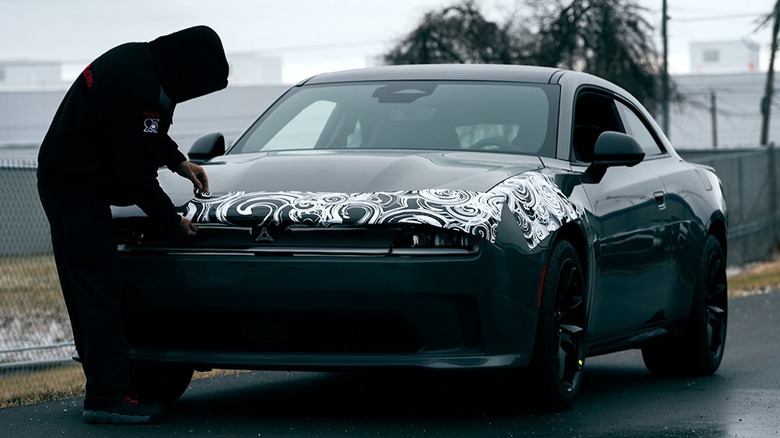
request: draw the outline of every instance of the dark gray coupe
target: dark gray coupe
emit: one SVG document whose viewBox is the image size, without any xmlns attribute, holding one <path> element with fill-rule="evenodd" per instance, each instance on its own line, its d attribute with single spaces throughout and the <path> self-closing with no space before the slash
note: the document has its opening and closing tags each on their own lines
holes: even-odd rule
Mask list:
<svg viewBox="0 0 780 438">
<path fill-rule="evenodd" d="M 185 390 L 194 370 L 217 368 L 304 370 L 415 368 L 529 370 L 532 379 L 522 380 L 549 408 L 567 408 L 579 390 L 586 357 L 640 347 L 648 369 L 654 373 L 706 375 L 717 371 L 723 355 L 727 321 L 726 243 L 727 214 L 719 179 L 712 169 L 683 161 L 639 102 L 620 87 L 588 74 L 550 68 L 486 65 L 430 65 L 383 67 L 322 74 L 293 86 L 226 150 L 221 134 L 206 135 L 194 144 L 189 157 L 205 165 L 213 193 L 194 197 L 186 180 L 161 171 L 160 182 L 183 213 L 201 226 L 196 238 L 180 241 L 149 226 L 138 208 L 115 208 L 118 243 L 127 278 L 126 322 L 137 390 L 174 399 Z"/>
</svg>

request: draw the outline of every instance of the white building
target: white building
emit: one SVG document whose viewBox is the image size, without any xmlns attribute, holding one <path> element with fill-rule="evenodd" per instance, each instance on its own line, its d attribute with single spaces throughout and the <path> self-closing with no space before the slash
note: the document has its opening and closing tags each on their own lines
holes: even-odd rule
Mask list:
<svg viewBox="0 0 780 438">
<path fill-rule="evenodd" d="M 58 87 L 61 85 L 61 64 L 57 62 L 21 61 L 0 61 L 0 89 L 36 89 Z"/>
<path fill-rule="evenodd" d="M 762 121 L 761 103 L 765 92 L 767 73 L 759 70 L 759 45 L 746 40 L 741 41 L 693 42 L 690 47 L 691 74 L 673 76 L 672 80 L 682 101 L 670 103 L 670 140 L 678 149 L 695 149 L 753 147 L 759 145 Z M 776 76 L 774 87 L 775 91 L 770 113 L 769 142 L 780 143 L 780 95 Z"/>
<path fill-rule="evenodd" d="M 229 83 L 233 85 L 282 84 L 282 61 L 281 57 L 275 56 L 263 55 L 255 53 L 228 54 L 229 68 L 230 66 Z"/>
<path fill-rule="evenodd" d="M 759 57 L 760 45 L 748 40 L 734 41 L 696 42 L 690 44 L 690 70 L 693 74 L 712 73 L 724 73 L 757 72 L 759 68 Z"/>
<path fill-rule="evenodd" d="M 67 88 L 89 62 L 89 60 L 61 62 L 57 61 L 7 60 L 0 60 L 0 91 L 15 90 L 33 90 Z M 229 82 L 236 85 L 278 84 L 282 82 L 282 58 L 277 56 L 264 55 L 253 53 L 227 54 L 230 69 Z"/>
</svg>

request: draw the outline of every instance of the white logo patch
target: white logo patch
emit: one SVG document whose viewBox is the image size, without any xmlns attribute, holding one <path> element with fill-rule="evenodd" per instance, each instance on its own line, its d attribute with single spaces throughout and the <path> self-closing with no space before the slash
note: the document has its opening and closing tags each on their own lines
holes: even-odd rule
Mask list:
<svg viewBox="0 0 780 438">
<path fill-rule="evenodd" d="M 148 118 L 144 120 L 144 128 L 143 132 L 146 133 L 158 133 L 159 125 L 159 118 Z"/>
</svg>

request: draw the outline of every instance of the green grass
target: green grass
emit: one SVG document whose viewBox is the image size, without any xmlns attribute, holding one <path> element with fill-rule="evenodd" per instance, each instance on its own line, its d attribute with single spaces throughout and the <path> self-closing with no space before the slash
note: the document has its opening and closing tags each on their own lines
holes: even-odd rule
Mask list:
<svg viewBox="0 0 780 438">
<path fill-rule="evenodd" d="M 733 298 L 771 290 L 780 288 L 780 258 L 776 258 L 768 262 L 753 264 L 745 268 L 739 273 L 729 278 L 729 296 Z"/>
<path fill-rule="evenodd" d="M 44 323 L 58 322 L 62 325 L 68 326 L 67 313 L 62 296 L 53 256 L 49 255 L 11 257 L 0 258 L 0 330 L 7 341 L 14 341 L 27 345 L 24 336 L 30 336 L 31 326 L 37 321 Z M 0 407 L 35 403 L 71 397 L 83 393 L 84 379 L 80 366 L 76 363 L 58 366 L 49 366 L 36 369 L 32 368 L 18 371 L 0 373 Z"/>
<path fill-rule="evenodd" d="M 6 375 L 0 375 L 0 409 L 9 407 L 41 403 L 78 397 L 84 395 L 85 380 L 80 364 L 74 362 L 56 366 L 50 366 L 43 369 L 35 369 L 19 371 Z M 193 379 L 198 379 L 238 374 L 246 371 L 240 370 L 214 370 L 207 372 L 196 372 Z"/>
<path fill-rule="evenodd" d="M 64 304 L 62 300 L 61 291 L 53 256 L 49 255 L 6 257 L 0 258 L 0 310 L 7 308 L 7 306 L 20 303 L 30 307 L 61 308 L 64 312 Z"/>
<path fill-rule="evenodd" d="M 83 394 L 85 381 L 80 364 L 74 362 L 57 366 L 51 366 L 41 369 L 34 369 L 17 371 L 7 374 L 0 375 L 0 408 L 39 403 L 76 397 Z"/>
</svg>

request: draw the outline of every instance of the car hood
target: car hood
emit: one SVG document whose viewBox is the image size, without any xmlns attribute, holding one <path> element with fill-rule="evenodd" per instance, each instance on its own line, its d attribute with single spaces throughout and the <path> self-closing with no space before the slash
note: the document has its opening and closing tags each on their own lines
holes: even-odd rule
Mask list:
<svg viewBox="0 0 780 438">
<path fill-rule="evenodd" d="M 305 151 L 228 155 L 216 158 L 206 165 L 212 192 L 245 191 L 309 191 L 332 192 L 371 192 L 444 188 L 486 191 L 511 175 L 542 168 L 542 163 L 538 157 L 483 153 L 417 153 L 385 151 Z"/>
<path fill-rule="evenodd" d="M 169 174 L 160 176 L 164 187 L 184 214 L 196 223 L 218 223 L 238 226 L 261 227 L 285 224 L 301 224 L 324 227 L 347 225 L 423 224 L 445 229 L 458 230 L 494 241 L 505 208 L 511 213 L 530 247 L 534 247 L 562 224 L 577 217 L 575 209 L 558 188 L 551 176 L 542 172 L 543 164 L 538 157 L 469 152 L 419 153 L 385 151 L 317 152 L 308 151 L 250 154 L 219 157 L 206 164 L 212 194 L 194 199 L 187 181 Z"/>
</svg>

